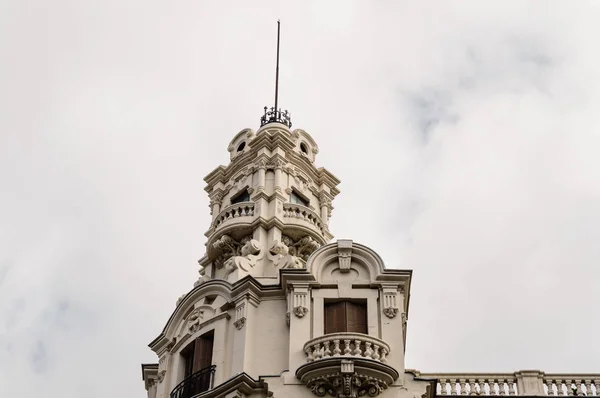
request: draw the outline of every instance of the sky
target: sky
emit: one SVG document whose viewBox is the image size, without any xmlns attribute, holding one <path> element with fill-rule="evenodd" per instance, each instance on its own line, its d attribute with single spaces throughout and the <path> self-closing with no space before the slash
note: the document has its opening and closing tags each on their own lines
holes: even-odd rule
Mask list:
<svg viewBox="0 0 600 398">
<path fill-rule="evenodd" d="M 176 299 L 193 287 L 210 219 L 203 177 L 229 159 L 226 147 L 233 136 L 246 127 L 257 129 L 263 106 L 273 103 L 276 20 L 281 18 L 280 104 L 291 111 L 294 126 L 308 131 L 320 146 L 317 162 L 342 180 L 329 227 L 336 236 L 371 246 L 390 268 L 413 269 L 405 366 L 427 372 L 507 372 L 536 368 L 548 372 L 599 372 L 600 245 L 598 241 L 600 221 L 600 56 L 598 50 L 600 3 L 583 1 L 330 1 L 282 2 L 245 1 L 67 0 L 42 1 L 0 0 L 0 396 L 29 397 L 145 397 L 140 364 L 157 361 L 147 344 L 159 334 L 175 306 Z"/>
</svg>

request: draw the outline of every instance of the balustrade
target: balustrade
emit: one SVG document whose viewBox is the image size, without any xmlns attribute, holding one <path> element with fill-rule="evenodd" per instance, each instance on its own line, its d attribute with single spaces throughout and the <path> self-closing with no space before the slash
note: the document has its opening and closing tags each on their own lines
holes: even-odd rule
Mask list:
<svg viewBox="0 0 600 398">
<path fill-rule="evenodd" d="M 216 368 L 216 364 L 211 366 L 204 368 L 192 374 L 186 378 L 174 388 L 170 394 L 170 398 L 190 398 L 201 393 L 213 388 L 214 386 L 214 376 Z"/>
<path fill-rule="evenodd" d="M 416 371 L 410 371 L 419 377 L 429 379 L 438 379 L 437 395 L 479 395 L 502 396 L 506 395 L 537 396 L 541 395 L 550 396 L 588 396 L 597 397 L 600 393 L 600 374 L 548 374 L 536 371 L 527 371 L 527 376 L 524 376 L 519 372 L 507 374 L 427 374 Z M 529 384 L 523 381 L 527 377 Z M 521 391 L 518 386 L 523 386 Z"/>
<path fill-rule="evenodd" d="M 219 214 L 215 219 L 213 224 L 214 228 L 218 228 L 219 225 L 228 220 L 241 217 L 249 217 L 254 216 L 254 202 L 241 202 L 229 206 L 219 213 Z"/>
<path fill-rule="evenodd" d="M 309 208 L 305 206 L 296 204 L 286 203 L 283 206 L 283 218 L 294 218 L 298 219 L 303 220 L 314 225 L 321 230 L 323 229 L 323 225 L 320 216 L 315 212 Z"/>
<path fill-rule="evenodd" d="M 357 357 L 369 359 L 384 363 L 386 362 L 386 358 L 390 351 L 389 345 L 383 341 L 374 337 L 358 333 L 333 333 L 317 338 L 311 340 L 305 344 L 304 351 L 307 356 L 307 362 L 311 362 L 332 357 Z"/>
</svg>

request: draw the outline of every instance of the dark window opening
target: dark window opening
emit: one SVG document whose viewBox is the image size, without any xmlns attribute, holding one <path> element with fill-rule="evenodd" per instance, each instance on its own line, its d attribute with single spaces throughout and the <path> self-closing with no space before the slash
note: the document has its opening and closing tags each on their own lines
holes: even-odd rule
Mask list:
<svg viewBox="0 0 600 398">
<path fill-rule="evenodd" d="M 362 301 L 347 301 L 325 302 L 325 334 L 345 332 L 350 332 L 368 334 L 367 325 L 367 306 L 366 299 Z"/>
<path fill-rule="evenodd" d="M 184 360 L 185 369 L 184 380 L 176 389 L 177 395 L 181 398 L 194 396 L 211 388 L 211 382 L 212 372 L 208 371 L 212 364 L 212 360 L 214 337 L 214 330 L 204 334 L 196 339 L 182 350 L 181 354 Z"/>
<path fill-rule="evenodd" d="M 241 142 L 238 146 L 237 148 L 237 152 L 239 152 L 243 151 L 246 145 L 246 143 L 245 142 Z"/>
<path fill-rule="evenodd" d="M 292 191 L 292 192 L 290 195 L 290 203 L 299 204 L 300 204 L 307 207 L 309 206 L 309 201 L 305 199 L 299 195 L 294 191 Z"/>
<path fill-rule="evenodd" d="M 231 198 L 231 204 L 239 203 L 242 202 L 246 202 L 250 201 L 250 195 L 247 190 L 245 190 L 240 193 L 236 195 L 237 196 Z"/>
<path fill-rule="evenodd" d="M 206 296 L 204 300 L 204 304 L 209 305 L 213 304 L 216 298 L 216 295 L 211 295 L 213 296 Z"/>
<path fill-rule="evenodd" d="M 308 154 L 308 149 L 305 143 L 301 143 L 300 146 L 301 151 L 306 154 Z"/>
</svg>

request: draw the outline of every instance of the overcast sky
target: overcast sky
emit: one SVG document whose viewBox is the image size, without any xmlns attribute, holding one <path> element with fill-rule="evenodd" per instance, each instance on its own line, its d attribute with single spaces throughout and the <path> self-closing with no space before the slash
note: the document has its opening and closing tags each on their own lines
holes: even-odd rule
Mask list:
<svg viewBox="0 0 600 398">
<path fill-rule="evenodd" d="M 317 162 L 342 180 L 330 226 L 336 238 L 349 238 L 374 248 L 391 268 L 414 269 L 408 328 L 406 366 L 426 372 L 507 372 L 534 367 L 548 372 L 599 372 L 600 234 L 600 54 L 600 4 L 586 1 L 386 1 L 296 2 L 297 7 L 284 7 L 277 2 L 239 1 L 69 0 L 40 1 L 0 0 L 0 397 L 145 397 L 139 364 L 157 361 L 147 344 L 159 334 L 180 297 L 195 281 L 210 218 L 203 177 L 228 159 L 227 144 L 243 127 L 258 128 L 263 106 L 272 104 L 276 19 L 282 20 L 280 105 L 291 110 L 295 127 L 306 129 L 320 146 Z"/>
</svg>

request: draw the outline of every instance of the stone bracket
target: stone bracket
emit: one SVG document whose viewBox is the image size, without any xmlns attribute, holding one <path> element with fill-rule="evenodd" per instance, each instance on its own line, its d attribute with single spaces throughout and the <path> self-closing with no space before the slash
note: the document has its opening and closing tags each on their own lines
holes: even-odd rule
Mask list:
<svg viewBox="0 0 600 398">
<path fill-rule="evenodd" d="M 343 273 L 349 272 L 351 263 L 352 251 L 352 240 L 338 240 L 337 245 L 338 243 L 338 255 L 340 271 Z"/>
</svg>

